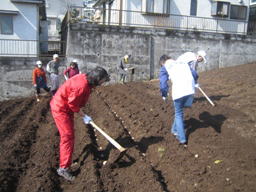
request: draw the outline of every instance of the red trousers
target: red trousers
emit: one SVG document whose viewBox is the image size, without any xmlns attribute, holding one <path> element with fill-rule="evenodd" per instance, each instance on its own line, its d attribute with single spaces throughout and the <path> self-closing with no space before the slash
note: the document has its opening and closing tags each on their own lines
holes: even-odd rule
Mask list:
<svg viewBox="0 0 256 192">
<path fill-rule="evenodd" d="M 58 165 L 62 168 L 69 168 L 72 162 L 72 155 L 74 148 L 74 114 L 69 114 L 64 112 L 54 111 L 52 109 L 52 115 L 54 119 L 60 135 L 60 147 L 59 145 L 60 153 L 60 165 Z"/>
</svg>

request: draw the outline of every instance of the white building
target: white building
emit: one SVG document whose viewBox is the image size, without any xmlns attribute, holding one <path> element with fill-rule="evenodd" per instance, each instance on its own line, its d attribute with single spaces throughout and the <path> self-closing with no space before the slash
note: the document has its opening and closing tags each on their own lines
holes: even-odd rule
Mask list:
<svg viewBox="0 0 256 192">
<path fill-rule="evenodd" d="M 44 10 L 43 1 L 37 0 L 1 0 L 0 13 L 0 56 L 26 56 L 33 57 L 38 55 L 40 46 L 38 40 L 47 40 L 47 34 L 45 29 L 46 25 L 43 23 L 46 23 L 45 11 Z"/>
<path fill-rule="evenodd" d="M 82 7 L 83 5 L 83 0 L 45 0 L 46 10 L 47 19 L 48 23 L 48 36 L 49 40 L 53 40 L 58 41 L 60 40 L 60 36 L 59 32 L 61 31 L 61 23 L 67 11 L 70 6 L 77 6 Z"/>
<path fill-rule="evenodd" d="M 221 0 L 223 1 L 215 0 L 98 0 L 94 7 L 102 8 L 103 12 L 101 22 L 106 23 L 120 25 L 160 27 L 173 29 L 190 30 L 215 32 L 226 33 L 245 34 L 247 32 L 249 0 Z"/>
</svg>

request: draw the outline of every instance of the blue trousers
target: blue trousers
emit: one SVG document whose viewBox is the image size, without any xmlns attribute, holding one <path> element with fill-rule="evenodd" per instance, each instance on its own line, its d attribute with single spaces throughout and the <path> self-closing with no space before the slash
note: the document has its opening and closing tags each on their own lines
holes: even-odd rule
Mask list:
<svg viewBox="0 0 256 192">
<path fill-rule="evenodd" d="M 193 102 L 193 95 L 189 95 L 182 97 L 178 99 L 174 100 L 175 115 L 173 123 L 171 130 L 171 133 L 175 135 L 181 144 L 182 143 L 186 143 L 187 141 L 185 133 L 183 117 L 184 112 L 183 111 L 184 108 L 187 107 L 191 107 Z"/>
</svg>

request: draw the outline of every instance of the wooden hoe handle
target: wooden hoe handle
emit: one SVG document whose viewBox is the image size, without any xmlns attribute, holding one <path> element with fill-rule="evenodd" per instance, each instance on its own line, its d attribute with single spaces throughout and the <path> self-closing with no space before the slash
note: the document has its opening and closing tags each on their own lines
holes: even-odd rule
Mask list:
<svg viewBox="0 0 256 192">
<path fill-rule="evenodd" d="M 90 121 L 90 124 L 102 134 L 108 141 L 112 144 L 121 152 L 125 151 L 127 149 L 123 147 L 117 142 L 107 134 L 101 129 L 92 121 Z"/>
<path fill-rule="evenodd" d="M 211 100 L 199 86 L 198 88 L 206 98 L 212 106 L 216 106 L 215 105 Z"/>
</svg>

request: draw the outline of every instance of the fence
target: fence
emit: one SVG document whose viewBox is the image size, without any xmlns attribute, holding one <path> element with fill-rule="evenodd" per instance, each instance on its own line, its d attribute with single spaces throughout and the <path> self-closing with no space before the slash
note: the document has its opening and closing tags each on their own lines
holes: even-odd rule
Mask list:
<svg viewBox="0 0 256 192">
<path fill-rule="evenodd" d="M 42 55 L 45 56 L 50 55 L 54 53 L 58 53 L 60 55 L 65 55 L 66 43 L 67 42 L 59 41 L 46 41 L 28 40 L 24 40 L 4 39 L 0 39 L 0 56 L 4 56 L 9 57 L 13 56 L 26 57 L 37 57 Z"/>
<path fill-rule="evenodd" d="M 123 11 L 112 9 L 102 9 L 92 10 L 86 9 L 79 7 L 71 7 L 69 13 L 70 16 L 69 19 L 70 22 L 90 22 L 107 25 L 117 25 L 130 26 L 151 27 L 155 27 L 171 29 L 199 31 L 225 33 L 238 34 L 247 35 L 247 26 L 248 22 L 243 20 L 238 20 L 218 18 L 211 18 L 190 16 L 167 14 L 154 14 L 154 15 L 143 12 L 137 11 L 121 10 Z M 101 13 L 99 16 L 99 12 Z"/>
</svg>

